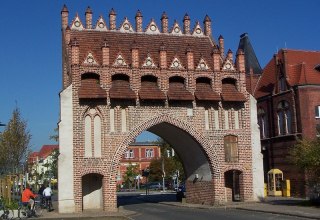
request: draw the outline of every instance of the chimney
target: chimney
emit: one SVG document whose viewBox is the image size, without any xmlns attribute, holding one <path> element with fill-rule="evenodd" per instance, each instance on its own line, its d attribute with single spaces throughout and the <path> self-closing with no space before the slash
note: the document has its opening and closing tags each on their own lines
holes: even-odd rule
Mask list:
<svg viewBox="0 0 320 220">
<path fill-rule="evenodd" d="M 92 11 L 90 7 L 88 5 L 88 9 L 87 7 L 85 14 L 86 22 L 86 29 L 92 29 Z"/>
<path fill-rule="evenodd" d="M 218 39 L 219 40 L 219 44 L 220 52 L 223 59 L 224 57 L 224 39 L 222 35 L 220 35 Z"/>
<path fill-rule="evenodd" d="M 67 5 L 64 5 L 61 11 L 61 17 L 62 27 L 62 31 L 66 31 L 65 30 L 68 25 L 68 16 L 69 12 L 66 6 Z"/>
<path fill-rule="evenodd" d="M 183 20 L 184 30 L 184 34 L 188 34 L 189 36 L 190 32 L 190 18 L 187 13 L 186 13 Z"/>
<path fill-rule="evenodd" d="M 131 53 L 132 59 L 132 68 L 139 68 L 139 51 L 135 41 L 134 41 L 132 45 L 131 51 L 132 55 Z"/>
<path fill-rule="evenodd" d="M 160 47 L 160 68 L 162 69 L 166 69 L 167 67 L 167 53 L 166 49 L 164 45 L 164 43 L 162 43 Z"/>
<path fill-rule="evenodd" d="M 233 53 L 230 48 L 227 53 L 227 58 L 232 61 L 233 59 Z"/>
<path fill-rule="evenodd" d="M 213 71 L 220 71 L 220 56 L 221 58 L 220 52 L 216 46 L 214 46 L 212 54 L 213 60 Z"/>
<path fill-rule="evenodd" d="M 72 41 L 71 48 L 71 63 L 72 65 L 79 64 L 79 44 L 76 38 L 75 37 Z"/>
<path fill-rule="evenodd" d="M 168 17 L 164 11 L 161 18 L 162 32 L 163 33 L 168 33 Z"/>
<path fill-rule="evenodd" d="M 211 27 L 211 20 L 209 16 L 207 15 L 206 15 L 203 22 L 204 24 L 204 34 L 207 36 L 211 36 L 212 33 L 210 32 L 212 32 Z"/>
<path fill-rule="evenodd" d="M 107 39 L 105 39 L 102 46 L 102 65 L 107 66 L 109 65 L 109 46 L 106 40 Z"/>
<path fill-rule="evenodd" d="M 194 70 L 194 57 L 193 52 L 189 44 L 186 51 L 187 57 L 187 69 L 190 70 Z"/>
<path fill-rule="evenodd" d="M 143 17 L 141 12 L 139 11 L 141 10 L 138 10 L 135 17 L 136 25 L 136 32 L 142 32 L 143 28 L 142 27 L 142 19 Z"/>
<path fill-rule="evenodd" d="M 113 8 L 112 8 L 109 14 L 109 22 L 110 30 L 116 30 L 116 13 Z"/>
<path fill-rule="evenodd" d="M 236 57 L 236 64 L 238 71 L 243 72 L 245 72 L 245 64 L 244 51 L 243 53 L 242 49 L 238 49 Z"/>
</svg>

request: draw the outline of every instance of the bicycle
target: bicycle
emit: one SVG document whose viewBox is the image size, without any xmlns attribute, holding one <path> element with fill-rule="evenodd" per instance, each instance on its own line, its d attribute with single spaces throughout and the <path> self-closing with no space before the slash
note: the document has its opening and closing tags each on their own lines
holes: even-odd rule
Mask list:
<svg viewBox="0 0 320 220">
<path fill-rule="evenodd" d="M 41 201 L 37 200 L 34 200 L 34 205 L 32 210 L 29 205 L 30 204 L 25 204 L 21 203 L 19 204 L 18 215 L 18 219 L 27 218 L 35 217 L 39 217 L 42 216 L 42 212 Z"/>
<path fill-rule="evenodd" d="M 9 218 L 9 214 L 10 212 L 8 208 L 6 208 L 4 200 L 2 196 L 0 198 L 0 211 L 2 211 L 1 216 L 0 214 L 0 219 L 11 219 L 13 218 Z"/>
</svg>

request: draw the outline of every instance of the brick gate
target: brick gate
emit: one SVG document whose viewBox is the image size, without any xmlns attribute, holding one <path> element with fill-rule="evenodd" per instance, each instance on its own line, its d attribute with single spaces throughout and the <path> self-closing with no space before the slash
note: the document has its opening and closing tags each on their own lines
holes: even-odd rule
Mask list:
<svg viewBox="0 0 320 220">
<path fill-rule="evenodd" d="M 243 201 L 253 200 L 263 195 L 263 183 L 262 160 L 260 150 L 259 132 L 256 120 L 256 102 L 246 89 L 244 53 L 239 49 L 234 62 L 231 49 L 225 56 L 223 36 L 218 38 L 219 44 L 212 38 L 210 17 L 206 16 L 203 23 L 204 28 L 198 23 L 191 29 L 189 15 L 183 17 L 183 29 L 176 21 L 170 29 L 166 13 L 161 16 L 161 29 L 153 19 L 144 29 L 142 25 L 142 14 L 139 10 L 135 17 L 135 29 L 126 17 L 118 27 L 116 23 L 116 12 L 112 9 L 109 14 L 109 26 L 101 16 L 93 25 L 91 8 L 85 11 L 85 25 L 77 14 L 69 24 L 69 10 L 64 6 L 61 12 L 62 22 L 63 74 L 63 88 L 60 94 L 60 104 L 59 143 L 60 147 L 59 166 L 59 213 L 80 212 L 87 209 L 102 209 L 106 211 L 113 211 L 117 209 L 116 192 L 116 177 L 121 158 L 128 146 L 144 131 L 150 131 L 166 140 L 175 150 L 183 162 L 186 174 L 187 202 L 211 205 L 225 203 L 235 196 L 229 186 L 238 186 L 236 197 Z M 232 184 L 229 173 L 237 173 L 237 184 Z"/>
</svg>

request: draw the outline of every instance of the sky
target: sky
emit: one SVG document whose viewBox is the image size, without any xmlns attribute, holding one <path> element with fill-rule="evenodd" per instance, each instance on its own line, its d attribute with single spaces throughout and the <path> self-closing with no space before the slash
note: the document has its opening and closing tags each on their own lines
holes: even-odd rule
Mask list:
<svg viewBox="0 0 320 220">
<path fill-rule="evenodd" d="M 197 20 L 203 26 L 203 19 L 207 14 L 212 20 L 213 39 L 217 39 L 221 34 L 225 41 L 225 52 L 229 49 L 236 52 L 241 34 L 248 33 L 252 45 L 262 68 L 266 65 L 275 53 L 282 48 L 320 51 L 319 0 L 272 0 L 264 1 L 244 0 L 240 1 L 236 0 L 223 1 L 209 0 L 160 0 L 156 1 L 146 0 L 80 0 L 16 0 L 14 1 L 1 1 L 1 7 L 0 26 L 2 30 L 0 36 L 0 122 L 7 124 L 15 107 L 19 108 L 23 119 L 27 121 L 28 129 L 32 136 L 30 143 L 31 150 L 38 151 L 44 144 L 56 144 L 48 137 L 53 134 L 59 120 L 59 93 L 62 89 L 61 26 L 61 10 L 64 4 L 69 8 L 69 23 L 78 13 L 84 23 L 84 12 L 89 5 L 93 12 L 93 21 L 97 20 L 101 14 L 108 23 L 108 14 L 113 7 L 117 14 L 117 26 L 127 17 L 134 26 L 134 18 L 138 9 L 142 12 L 144 29 L 153 17 L 159 28 L 161 15 L 165 11 L 169 18 L 169 27 L 173 25 L 174 20 L 178 21 L 181 28 L 183 18 L 186 13 L 190 16 L 192 28 Z M 154 140 L 155 136 L 148 133 L 143 133 L 138 137 L 137 141 Z M 0 132 L 4 131 L 4 127 L 0 127 Z"/>
</svg>

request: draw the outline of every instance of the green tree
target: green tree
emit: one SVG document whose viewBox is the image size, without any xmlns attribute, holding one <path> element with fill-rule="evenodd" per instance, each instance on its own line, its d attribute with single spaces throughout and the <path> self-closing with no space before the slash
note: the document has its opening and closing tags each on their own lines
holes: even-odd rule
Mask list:
<svg viewBox="0 0 320 220">
<path fill-rule="evenodd" d="M 128 165 L 125 173 L 124 176 L 123 176 L 126 187 L 130 188 L 131 189 L 135 181 L 135 177 L 139 175 L 139 169 L 138 165 L 134 165 L 130 163 L 128 164 L 130 165 Z"/>
<path fill-rule="evenodd" d="M 11 172 L 15 172 L 20 167 L 22 161 L 23 162 L 27 155 L 26 155 L 29 148 L 29 143 L 31 138 L 31 134 L 27 128 L 27 123 L 21 116 L 20 109 L 17 107 L 13 110 L 12 117 L 8 123 L 4 130 L 0 135 L 0 166 L 3 170 L 1 171 L 6 173 Z"/>
<path fill-rule="evenodd" d="M 299 141 L 298 142 L 290 151 L 290 157 L 292 162 L 300 168 L 304 170 L 306 173 L 307 179 L 307 183 L 310 189 L 320 185 L 320 138 L 315 138 L 317 139 L 311 140 L 304 139 Z"/>
<path fill-rule="evenodd" d="M 172 147 L 167 142 L 160 138 L 158 138 L 156 142 L 153 142 L 156 144 L 160 146 L 161 156 L 161 158 L 152 160 L 150 164 L 150 168 L 149 181 L 162 181 L 162 174 L 163 176 L 162 166 L 164 166 L 165 181 L 167 182 L 171 182 L 173 177 L 177 174 L 177 170 L 179 173 L 179 180 L 182 181 L 184 180 L 184 172 L 183 165 L 178 155 L 176 154 L 172 155 Z"/>
</svg>

